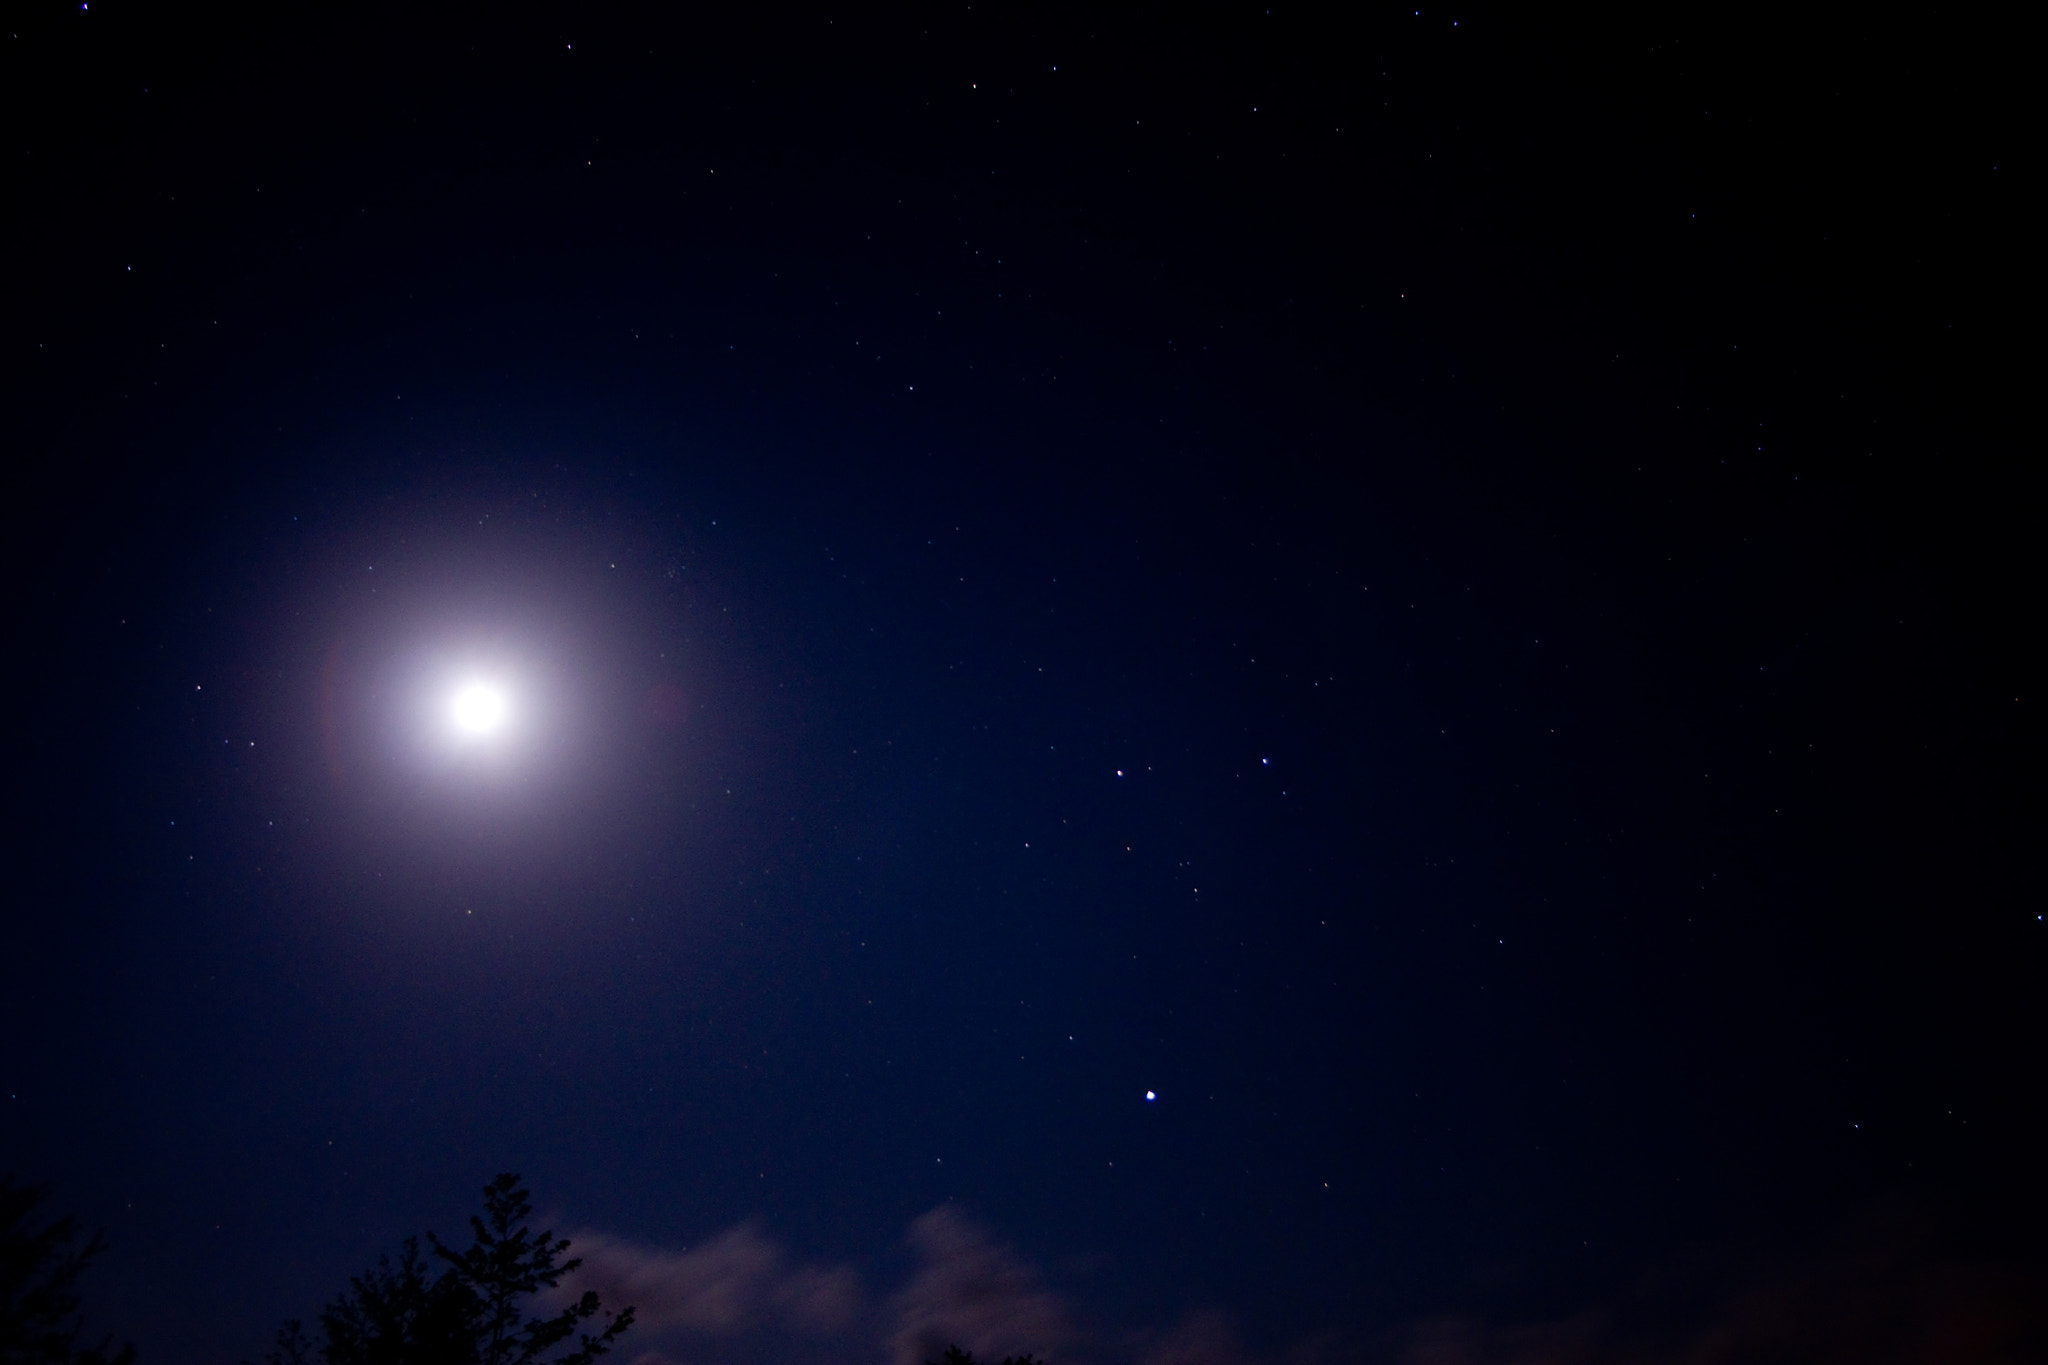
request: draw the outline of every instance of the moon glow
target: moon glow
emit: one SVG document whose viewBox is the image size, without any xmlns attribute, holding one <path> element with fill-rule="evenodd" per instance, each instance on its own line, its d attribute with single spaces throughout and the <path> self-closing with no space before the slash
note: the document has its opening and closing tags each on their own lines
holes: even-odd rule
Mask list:
<svg viewBox="0 0 2048 1365">
<path fill-rule="evenodd" d="M 508 718 L 510 709 L 508 700 L 501 689 L 479 680 L 462 684 L 455 692 L 450 702 L 449 715 L 456 729 L 463 735 L 481 737 L 500 730 Z"/>
</svg>

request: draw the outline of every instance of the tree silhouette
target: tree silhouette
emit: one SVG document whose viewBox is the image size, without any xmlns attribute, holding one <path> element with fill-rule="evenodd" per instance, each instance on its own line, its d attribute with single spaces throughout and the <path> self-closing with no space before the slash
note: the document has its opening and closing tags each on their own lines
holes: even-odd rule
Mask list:
<svg viewBox="0 0 2048 1365">
<path fill-rule="evenodd" d="M 384 1256 L 320 1314 L 321 1340 L 316 1344 L 296 1319 L 283 1325 L 265 1365 L 555 1365 L 593 1365 L 633 1323 L 631 1306 L 609 1316 L 596 1335 L 582 1329 L 602 1312 L 599 1296 L 591 1291 L 553 1315 L 525 1318 L 527 1301 L 577 1268 L 581 1261 L 560 1259 L 571 1243 L 545 1231 L 536 1235 L 526 1226 L 532 1204 L 517 1175 L 503 1174 L 484 1189 L 485 1212 L 470 1219 L 473 1244 L 459 1253 L 428 1232 L 433 1259 L 422 1256 L 417 1238 L 406 1239 L 396 1263 Z M 574 1337 L 575 1347 L 548 1355 Z"/>
<path fill-rule="evenodd" d="M 350 1289 L 320 1314 L 325 1342 L 318 1356 L 332 1365 L 469 1365 L 476 1360 L 477 1324 L 480 1316 L 473 1296 L 465 1294 L 452 1273 L 431 1277 L 429 1264 L 421 1257 L 417 1238 L 405 1240 L 397 1264 L 381 1256 L 377 1267 L 351 1280 Z M 307 1358 L 303 1344 L 299 1355 L 273 1353 L 273 1365 L 297 1365 Z M 298 1333 L 298 1324 L 287 1324 L 287 1332 Z"/>
<path fill-rule="evenodd" d="M 966 1351 L 956 1345 L 950 1345 L 939 1361 L 928 1361 L 926 1365 L 977 1365 L 976 1358 L 971 1351 Z M 1018 1357 L 1007 1357 L 996 1365 L 1046 1365 L 1028 1353 Z"/>
<path fill-rule="evenodd" d="M 0 1176 L 0 1363 L 7 1365 L 131 1365 L 135 1350 L 128 1344 L 110 1356 L 111 1338 L 83 1351 L 75 1346 L 83 1324 L 75 1283 L 104 1248 L 103 1235 L 96 1232 L 81 1243 L 77 1220 L 66 1215 L 42 1223 L 38 1211 L 50 1193 L 47 1186 L 20 1186 L 10 1176 Z"/>
<path fill-rule="evenodd" d="M 479 1300 L 483 1312 L 478 1365 L 532 1365 L 600 1312 L 600 1297 L 592 1290 L 554 1316 L 520 1322 L 522 1301 L 542 1288 L 555 1288 L 563 1276 L 580 1266 L 581 1260 L 558 1261 L 571 1242 L 544 1231 L 534 1238 L 524 1224 L 531 1212 L 530 1199 L 516 1175 L 500 1174 L 484 1191 L 486 1206 L 484 1217 L 472 1216 L 473 1245 L 465 1252 L 455 1253 L 429 1231 L 428 1239 L 436 1255 L 453 1266 L 453 1276 Z M 606 1352 L 616 1337 L 631 1325 L 634 1310 L 629 1306 L 610 1319 L 600 1335 L 581 1334 L 579 1349 L 555 1358 L 551 1365 L 587 1365 Z"/>
</svg>

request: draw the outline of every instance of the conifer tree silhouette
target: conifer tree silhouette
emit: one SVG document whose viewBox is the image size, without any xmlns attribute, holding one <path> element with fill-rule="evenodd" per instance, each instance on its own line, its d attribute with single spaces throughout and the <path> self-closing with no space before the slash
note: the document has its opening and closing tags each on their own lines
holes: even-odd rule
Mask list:
<svg viewBox="0 0 2048 1365">
<path fill-rule="evenodd" d="M 321 1340 L 315 1342 L 298 1320 L 285 1322 L 264 1362 L 270 1365 L 590 1365 L 607 1352 L 634 1320 L 631 1306 L 609 1316 L 595 1336 L 584 1328 L 603 1311 L 598 1294 L 590 1291 L 552 1315 L 525 1317 L 530 1299 L 576 1269 L 581 1261 L 560 1259 L 571 1243 L 545 1231 L 535 1235 L 527 1225 L 532 1204 L 517 1175 L 503 1173 L 484 1188 L 484 1212 L 471 1218 L 472 1245 L 459 1252 L 428 1232 L 431 1259 L 421 1254 L 418 1238 L 407 1238 L 396 1262 L 381 1256 L 377 1267 L 356 1278 L 320 1315 Z M 576 1344 L 550 1356 L 573 1337 Z"/>
<path fill-rule="evenodd" d="M 0 1176 L 0 1361 L 7 1365 L 132 1365 L 135 1353 L 131 1344 L 110 1355 L 111 1337 L 95 1347 L 79 1349 L 75 1343 L 82 1330 L 81 1302 L 75 1287 L 81 1275 L 104 1248 L 103 1234 L 96 1232 L 81 1242 L 78 1221 L 67 1215 L 43 1222 L 39 1210 L 49 1195 L 48 1186 L 18 1186 L 11 1176 Z"/>
<path fill-rule="evenodd" d="M 971 1351 L 964 1350 L 957 1345 L 950 1345 L 939 1361 L 928 1361 L 926 1365 L 979 1365 Z M 1029 1353 L 1018 1357 L 1007 1357 L 995 1365 L 1047 1365 Z"/>
<path fill-rule="evenodd" d="M 457 1254 L 430 1231 L 427 1237 L 437 1257 L 453 1266 L 452 1274 L 477 1300 L 481 1308 L 478 1365 L 533 1365 L 601 1311 L 600 1297 L 592 1290 L 553 1317 L 521 1320 L 523 1301 L 542 1288 L 556 1288 L 563 1277 L 580 1266 L 580 1259 L 559 1260 L 571 1243 L 544 1230 L 535 1238 L 526 1226 L 532 1205 L 516 1174 L 500 1174 L 485 1190 L 485 1214 L 470 1218 L 474 1242 L 468 1250 Z M 630 1306 L 613 1316 L 599 1335 L 581 1334 L 579 1348 L 553 1358 L 549 1365 L 587 1365 L 608 1351 L 613 1341 L 632 1324 L 634 1310 Z"/>
</svg>

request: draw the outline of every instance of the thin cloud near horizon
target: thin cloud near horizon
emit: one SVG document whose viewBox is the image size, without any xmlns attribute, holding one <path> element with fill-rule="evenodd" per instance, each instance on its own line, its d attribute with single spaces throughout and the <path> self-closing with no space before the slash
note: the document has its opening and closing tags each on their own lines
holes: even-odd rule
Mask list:
<svg viewBox="0 0 2048 1365">
<path fill-rule="evenodd" d="M 2039 1265 L 1955 1261 L 1942 1255 L 1910 1217 L 1882 1213 L 1847 1226 L 1825 1246 L 1690 1275 L 1646 1274 L 1628 1292 L 1574 1312 L 1536 1321 L 1495 1322 L 1457 1313 L 1420 1317 L 1368 1337 L 1342 1331 L 1305 1336 L 1270 1353 L 1247 1349 L 1225 1312 L 1196 1308 L 1169 1327 L 1113 1331 L 1093 1322 L 1037 1265 L 955 1204 L 941 1204 L 911 1221 L 904 1236 L 916 1267 L 897 1289 L 872 1293 L 855 1266 L 800 1262 L 756 1220 L 742 1221 L 693 1248 L 668 1252 L 588 1229 L 571 1235 L 582 1264 L 572 1288 L 598 1290 L 608 1304 L 636 1308 L 632 1365 L 680 1365 L 712 1342 L 801 1338 L 897 1365 L 921 1365 L 955 1343 L 990 1361 L 1028 1352 L 1051 1365 L 1328 1365 L 1371 1361 L 1397 1365 L 1727 1365 L 1852 1341 L 1872 1365 L 2015 1365 L 2048 1339 L 2048 1278 Z M 1675 1309 L 1665 1290 L 1700 1277 L 1719 1287 Z"/>
</svg>

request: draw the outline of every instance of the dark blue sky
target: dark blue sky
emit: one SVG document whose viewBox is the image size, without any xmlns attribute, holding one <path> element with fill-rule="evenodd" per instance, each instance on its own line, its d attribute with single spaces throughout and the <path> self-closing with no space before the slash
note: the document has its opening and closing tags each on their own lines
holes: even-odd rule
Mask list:
<svg viewBox="0 0 2048 1365">
<path fill-rule="evenodd" d="M 1263 7 L 1131 18 L 957 7 L 867 17 L 356 19 L 232 32 L 121 11 L 48 11 L 8 41 L 20 197 L 8 216 L 13 752 L 1 1169 L 44 1181 L 113 1247 L 87 1285 L 93 1320 L 158 1360 L 242 1359 L 411 1231 L 456 1229 L 491 1174 L 514 1169 L 644 1317 L 627 1350 L 677 1361 L 915 1360 L 943 1338 L 1079 1362 L 1497 1358 L 1523 1346 L 1634 1360 L 1759 1330 L 1758 1294 L 1835 1340 L 1879 1297 L 1915 1304 L 1897 1341 L 2016 1340 L 2038 1179 L 2041 927 L 2017 778 L 2032 737 L 2010 311 L 2017 237 L 2002 60 L 1955 24 L 1760 41 L 1723 17 L 1587 31 L 1413 8 L 1332 21 Z M 500 661 L 526 705 L 518 747 L 490 765 L 419 757 L 420 668 L 454 656 Z"/>
</svg>

